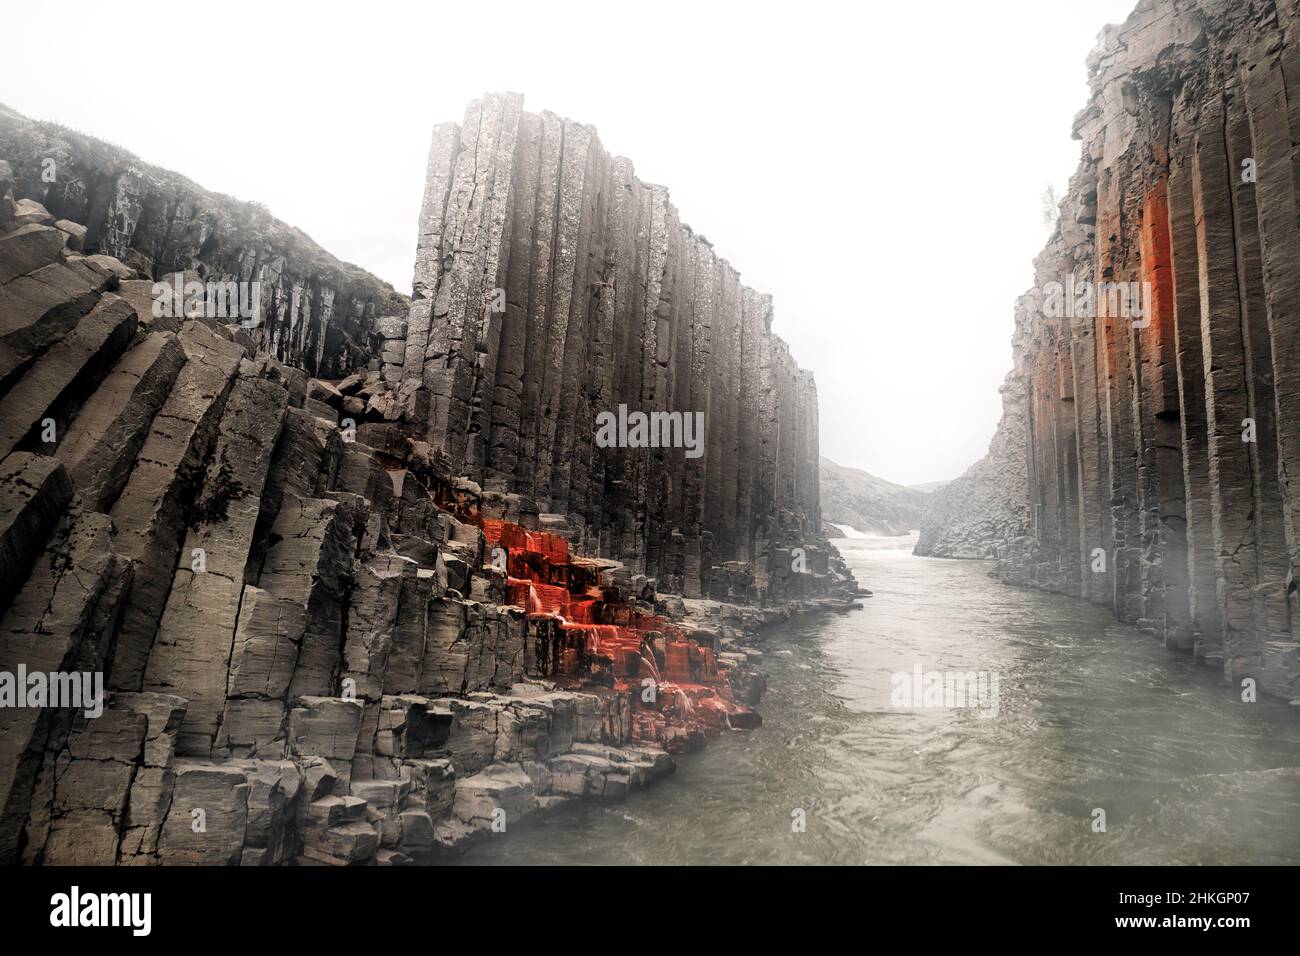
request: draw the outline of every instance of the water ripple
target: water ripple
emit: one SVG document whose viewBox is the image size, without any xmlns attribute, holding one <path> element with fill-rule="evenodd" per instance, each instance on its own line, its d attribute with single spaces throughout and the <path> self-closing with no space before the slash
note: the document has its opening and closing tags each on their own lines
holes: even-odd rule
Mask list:
<svg viewBox="0 0 1300 956">
<path fill-rule="evenodd" d="M 764 666 L 771 678 L 762 729 L 721 739 L 702 754 L 682 757 L 677 775 L 613 808 L 581 805 L 470 851 L 465 863 L 726 863 L 1195 864 L 1300 862 L 1300 728 L 1288 705 L 1268 700 L 1246 705 L 1214 672 L 1166 652 L 1154 639 L 1114 622 L 1108 611 L 1080 601 L 1003 587 L 988 576 L 986 564 L 914 558 L 898 539 L 857 539 L 840 543 L 859 580 L 876 592 L 861 612 L 793 622 L 767 637 Z M 891 674 L 912 671 L 919 661 L 924 670 L 983 671 L 999 675 L 998 715 L 988 720 L 971 709 L 900 709 L 891 702 Z M 806 831 L 792 832 L 793 812 L 802 810 Z M 1105 810 L 1105 832 L 1093 832 L 1096 810 Z"/>
</svg>

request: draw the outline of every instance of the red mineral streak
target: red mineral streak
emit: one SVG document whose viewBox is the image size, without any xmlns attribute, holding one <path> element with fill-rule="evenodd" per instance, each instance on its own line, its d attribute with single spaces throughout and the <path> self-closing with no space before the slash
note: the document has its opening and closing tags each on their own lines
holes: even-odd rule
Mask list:
<svg viewBox="0 0 1300 956">
<path fill-rule="evenodd" d="M 1166 181 L 1162 176 L 1145 196 L 1139 243 L 1143 280 L 1152 289 L 1151 300 L 1147 305 L 1152 331 L 1150 337 L 1157 346 L 1173 338 L 1173 281 Z"/>
<path fill-rule="evenodd" d="M 631 734 L 634 741 L 657 744 L 672 752 L 699 745 L 705 737 L 719 735 L 724 729 L 751 728 L 762 723 L 758 713 L 735 701 L 731 682 L 712 649 L 692 640 L 682 628 L 660 615 L 648 614 L 625 600 L 608 600 L 599 582 L 599 566 L 570 556 L 566 538 L 545 532 L 530 531 L 505 521 L 474 517 L 490 547 L 506 549 L 507 602 L 525 609 L 541 672 L 561 686 L 572 688 L 604 686 L 626 697 L 631 715 Z"/>
</svg>

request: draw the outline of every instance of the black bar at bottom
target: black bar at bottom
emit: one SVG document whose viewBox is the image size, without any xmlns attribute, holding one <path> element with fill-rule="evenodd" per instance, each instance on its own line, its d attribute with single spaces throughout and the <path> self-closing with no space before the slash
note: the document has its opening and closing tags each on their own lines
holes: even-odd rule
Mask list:
<svg viewBox="0 0 1300 956">
<path fill-rule="evenodd" d="M 57 868 L 7 869 L 0 873 L 0 931 L 10 943 L 34 936 L 109 940 L 124 946 L 202 943 L 209 931 L 224 938 L 243 937 L 259 949 L 279 941 L 298 945 L 317 937 L 332 945 L 459 937 L 492 945 L 521 932 L 537 939 L 596 934 L 614 941 L 626 933 L 708 935 L 710 925 L 731 945 L 752 934 L 769 942 L 776 927 L 792 938 L 827 939 L 846 933 L 878 939 L 915 935 L 918 941 L 991 939 L 1005 933 L 1044 932 L 1053 940 L 1105 937 L 1151 942 L 1199 937 L 1230 944 L 1243 934 L 1288 932 L 1294 925 L 1294 873 L 1281 868 L 838 868 L 810 874 L 787 868 L 602 870 L 576 867 L 558 873 L 535 869 L 342 868 Z M 149 894 L 146 936 L 144 898 L 128 894 Z M 118 922 L 113 926 L 85 926 L 91 922 Z"/>
</svg>

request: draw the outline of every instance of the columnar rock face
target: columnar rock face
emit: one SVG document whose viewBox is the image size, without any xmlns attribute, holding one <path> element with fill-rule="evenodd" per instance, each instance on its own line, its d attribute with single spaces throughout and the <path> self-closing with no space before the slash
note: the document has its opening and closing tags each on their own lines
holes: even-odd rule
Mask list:
<svg viewBox="0 0 1300 956">
<path fill-rule="evenodd" d="M 383 456 L 364 443 L 372 426 L 340 423 L 343 392 L 257 349 L 239 324 L 203 319 L 165 322 L 118 295 L 136 274 L 115 259 L 83 256 L 67 245 L 80 231 L 55 226 L 39 203 L 15 199 L 10 167 L 0 161 L 0 263 L 13 274 L 0 288 L 0 323 L 16 369 L 0 398 L 0 561 L 0 862 L 127 864 L 399 863 L 466 842 L 572 796 L 612 798 L 673 768 L 658 742 L 703 740 L 703 731 L 657 710 L 659 735 L 634 734 L 630 688 L 571 692 L 588 681 L 578 665 L 544 683 L 530 649 L 559 621 L 490 600 L 506 596 L 486 562 L 476 495 L 382 432 Z M 731 702 L 727 671 L 744 672 L 742 652 L 713 667 L 714 684 Z M 665 665 L 678 647 L 669 641 L 660 650 Z"/>
<path fill-rule="evenodd" d="M 264 207 L 210 192 L 175 173 L 145 163 L 124 150 L 57 125 L 32 121 L 0 104 L 0 156 L 9 162 L 18 196 L 41 203 L 57 221 L 79 224 L 75 244 L 88 255 L 106 254 L 135 269 L 142 278 L 160 279 L 164 274 L 180 273 L 186 281 L 259 283 L 260 323 L 249 332 L 256 344 L 280 360 L 324 377 L 338 377 L 372 357 L 374 318 L 405 312 L 406 298 L 375 277 L 328 254 L 302 232 L 272 217 Z"/>
<path fill-rule="evenodd" d="M 436 128 L 429 157 L 412 302 L 401 361 L 384 369 L 396 392 L 389 414 L 489 492 L 521 495 L 540 513 L 564 513 L 580 550 L 616 559 L 685 596 L 726 595 L 729 584 L 711 571 L 730 562 L 755 563 L 761 590 L 780 549 L 814 545 L 820 537 L 816 386 L 771 329 L 771 299 L 742 285 L 735 269 L 681 220 L 665 189 L 638 181 L 628 160 L 606 154 L 593 128 L 546 113 L 527 113 L 518 95 L 489 95 L 469 106 L 462 124 Z M 602 447 L 596 426 L 601 413 L 617 415 L 622 405 L 630 412 L 703 416 L 698 457 L 678 447 Z"/>
<path fill-rule="evenodd" d="M 0 863 L 402 863 L 482 838 L 573 797 L 616 799 L 674 768 L 669 754 L 760 723 L 753 709 L 764 683 L 741 643 L 758 627 L 819 601 L 842 606 L 858 588 L 818 533 L 816 413 L 814 386 L 768 329 L 770 307 L 677 221 L 662 192 L 635 182 L 626 163 L 602 156 L 590 131 L 549 117 L 527 119 L 512 96 L 471 107 L 476 140 L 439 129 L 422 229 L 417 294 L 408 316 L 369 304 L 351 314 L 364 354 L 279 347 L 286 327 L 208 314 L 209 290 L 195 312 L 156 310 L 182 273 L 141 273 L 155 264 L 88 251 L 122 215 L 90 209 L 92 228 L 53 216 L 4 160 L 0 172 Z M 628 404 L 646 388 L 657 410 L 705 412 L 698 448 L 599 448 L 593 416 L 613 398 Z M 512 159 L 520 129 L 558 137 L 551 179 Z M 533 182 L 549 223 L 545 228 L 518 211 L 513 183 Z M 262 249 L 262 239 L 218 230 L 198 249 Z M 505 314 L 490 311 L 492 284 L 509 290 Z M 294 312 L 321 336 L 340 325 Z M 308 373 L 353 358 L 331 381 Z M 453 141 L 445 187 L 438 162 Z"/>
<path fill-rule="evenodd" d="M 1266 693 L 1300 697 L 1300 625 L 1294 585 L 1300 561 L 1300 239 L 1295 131 L 1300 92 L 1300 11 L 1292 4 L 1147 0 L 1122 27 L 1108 27 L 1089 63 L 1092 100 L 1074 123 L 1085 150 L 1053 236 L 1036 263 L 1036 285 L 1018 309 L 1012 387 L 1026 395 L 1024 442 L 1010 442 L 1023 457 L 1029 522 L 1025 535 L 1004 537 L 996 547 L 1002 577 L 1111 605 L 1117 616 L 1222 669 L 1231 681 L 1252 677 Z M 1003 432 L 1014 436 L 1020 425 L 1004 423 Z"/>
</svg>

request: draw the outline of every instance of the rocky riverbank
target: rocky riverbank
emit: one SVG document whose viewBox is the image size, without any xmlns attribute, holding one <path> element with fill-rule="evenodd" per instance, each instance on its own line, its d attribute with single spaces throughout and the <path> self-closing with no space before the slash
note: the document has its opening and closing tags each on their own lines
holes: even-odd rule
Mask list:
<svg viewBox="0 0 1300 956">
<path fill-rule="evenodd" d="M 860 589 L 819 528 L 815 387 L 770 329 L 771 305 L 677 220 L 664 189 L 637 182 L 627 161 L 603 154 L 591 128 L 520 110 L 517 96 L 471 104 L 465 124 L 435 130 L 413 299 L 408 302 L 269 219 L 247 234 L 222 200 L 83 137 L 63 136 L 0 113 L 0 674 L 97 675 L 107 690 L 100 714 L 26 689 L 0 709 L 0 862 L 124 864 L 408 863 L 456 850 L 575 798 L 615 799 L 673 769 L 670 754 L 760 724 L 760 627 L 807 609 L 850 607 Z M 606 448 L 593 441 L 595 415 L 620 404 L 669 415 L 704 411 L 707 431 L 698 457 L 670 444 Z M 101 199 L 79 205 L 38 176 L 46 146 Z M 249 316 L 230 308 L 255 284 L 258 309 Z"/>
</svg>

